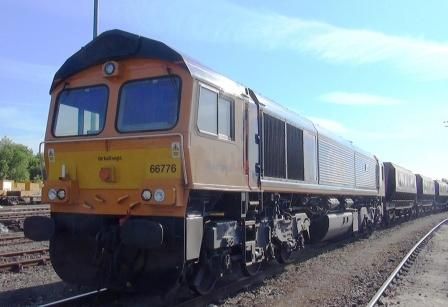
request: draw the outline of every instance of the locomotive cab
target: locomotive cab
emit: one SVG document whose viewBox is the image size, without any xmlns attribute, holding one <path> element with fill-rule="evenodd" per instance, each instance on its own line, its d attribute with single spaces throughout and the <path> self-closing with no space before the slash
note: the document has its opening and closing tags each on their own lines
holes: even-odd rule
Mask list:
<svg viewBox="0 0 448 307">
<path fill-rule="evenodd" d="M 67 60 L 57 72 L 50 90 L 51 102 L 44 146 L 45 165 L 47 176 L 43 190 L 44 201 L 51 204 L 51 218 L 46 220 L 38 217 L 28 219 L 25 223 L 25 234 L 30 238 L 38 240 L 50 239 L 50 257 L 55 270 L 63 280 L 77 284 L 99 285 L 114 287 L 143 287 L 156 290 L 168 288 L 178 280 L 183 268 L 185 221 L 188 176 L 185 161 L 191 103 L 193 80 L 178 54 L 161 43 L 145 39 L 143 44 L 140 37 L 116 30 L 104 33 Z M 155 281 L 154 285 L 147 284 L 148 279 Z"/>
</svg>

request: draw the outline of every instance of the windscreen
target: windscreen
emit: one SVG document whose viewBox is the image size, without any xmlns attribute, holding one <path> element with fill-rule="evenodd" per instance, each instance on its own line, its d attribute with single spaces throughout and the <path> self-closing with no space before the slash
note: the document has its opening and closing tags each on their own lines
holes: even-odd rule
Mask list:
<svg viewBox="0 0 448 307">
<path fill-rule="evenodd" d="M 68 89 L 62 91 L 58 98 L 56 109 L 54 127 L 54 134 L 56 137 L 69 136 L 77 136 L 94 135 L 98 134 L 103 130 L 105 121 L 108 96 L 108 88 L 103 85 L 98 86 L 87 87 L 76 89 Z"/>
<path fill-rule="evenodd" d="M 118 131 L 123 132 L 165 130 L 173 128 L 177 124 L 180 95 L 180 78 L 175 76 L 166 76 L 162 77 L 154 78 L 129 82 L 122 86 L 119 105 L 117 124 Z"/>
</svg>

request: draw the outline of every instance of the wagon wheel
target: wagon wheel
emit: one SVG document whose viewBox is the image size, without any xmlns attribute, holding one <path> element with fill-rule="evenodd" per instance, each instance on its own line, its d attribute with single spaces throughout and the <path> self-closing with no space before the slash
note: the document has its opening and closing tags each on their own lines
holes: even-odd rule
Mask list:
<svg viewBox="0 0 448 307">
<path fill-rule="evenodd" d="M 243 262 L 241 265 L 242 273 L 246 276 L 253 276 L 257 274 L 260 270 L 262 266 L 262 262 L 259 262 L 248 265 L 247 263 Z"/>
<path fill-rule="evenodd" d="M 275 255 L 278 262 L 282 264 L 288 264 L 294 262 L 298 257 L 300 252 L 300 248 L 292 249 L 286 244 L 282 244 L 276 250 Z"/>
<path fill-rule="evenodd" d="M 217 282 L 220 277 L 220 269 L 219 262 L 215 259 L 218 257 L 213 257 L 210 259 L 206 259 L 201 263 L 200 263 L 198 268 L 194 275 L 192 282 L 190 286 L 194 291 L 201 295 L 205 295 L 210 293 L 214 288 Z"/>
</svg>

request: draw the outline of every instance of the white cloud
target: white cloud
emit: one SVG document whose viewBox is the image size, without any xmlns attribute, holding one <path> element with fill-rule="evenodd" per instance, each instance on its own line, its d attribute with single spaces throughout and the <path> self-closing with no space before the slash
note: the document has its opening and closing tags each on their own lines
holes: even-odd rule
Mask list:
<svg viewBox="0 0 448 307">
<path fill-rule="evenodd" d="M 375 105 L 382 106 L 391 105 L 395 105 L 403 103 L 401 100 L 394 98 L 382 96 L 363 93 L 343 92 L 331 92 L 319 96 L 320 100 L 330 103 L 344 105 Z"/>
<path fill-rule="evenodd" d="M 448 79 L 448 42 L 438 42 L 415 37 L 399 36 L 366 29 L 353 29 L 336 26 L 327 23 L 286 16 L 254 8 L 248 8 L 224 1 L 219 1 L 213 6 L 205 6 L 201 1 L 190 1 L 186 4 L 180 1 L 172 1 L 170 7 L 161 2 L 151 3 L 151 10 L 142 9 L 147 5 L 144 1 L 137 1 L 135 6 L 131 7 L 126 4 L 118 2 L 104 4 L 105 8 L 108 12 L 103 20 L 104 24 L 114 26 L 120 25 L 130 30 L 146 35 L 166 38 L 175 33 L 183 33 L 183 37 L 190 42 L 191 40 L 212 42 L 217 44 L 243 46 L 265 50 L 286 50 L 310 54 L 315 57 L 331 63 L 357 65 L 376 63 L 384 63 L 398 70 L 404 74 L 426 79 Z M 164 27 L 160 27 L 160 20 L 164 20 Z M 177 7 L 176 13 L 173 14 L 172 7 Z M 120 13 L 126 9 L 126 16 Z M 176 40 L 183 39 L 175 35 Z"/>
<path fill-rule="evenodd" d="M 343 136 L 348 134 L 349 130 L 348 128 L 347 128 L 342 124 L 338 122 L 333 120 L 316 117 L 307 117 L 316 124 L 335 134 Z"/>
<path fill-rule="evenodd" d="M 448 43 L 442 43 L 416 38 L 391 35 L 371 30 L 351 29 L 335 26 L 322 22 L 317 22 L 271 14 L 260 15 L 260 23 L 258 27 L 251 27 L 252 36 L 248 36 L 258 39 L 264 39 L 271 48 L 287 48 L 303 52 L 307 52 L 330 63 L 346 63 L 358 65 L 372 63 L 385 63 L 390 64 L 404 73 L 431 79 L 448 79 Z"/>
</svg>

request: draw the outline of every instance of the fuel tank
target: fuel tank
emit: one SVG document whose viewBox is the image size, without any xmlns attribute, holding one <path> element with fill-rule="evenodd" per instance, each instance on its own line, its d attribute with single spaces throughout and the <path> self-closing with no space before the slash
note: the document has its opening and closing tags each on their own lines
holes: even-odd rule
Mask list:
<svg viewBox="0 0 448 307">
<path fill-rule="evenodd" d="M 344 235 L 352 231 L 353 227 L 353 214 L 350 212 L 345 212 L 343 213 L 332 213 L 312 219 L 311 223 L 310 232 L 310 237 L 312 242 L 327 241 Z"/>
</svg>

